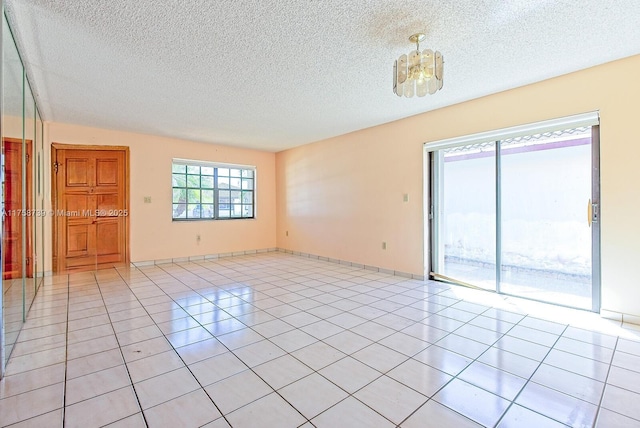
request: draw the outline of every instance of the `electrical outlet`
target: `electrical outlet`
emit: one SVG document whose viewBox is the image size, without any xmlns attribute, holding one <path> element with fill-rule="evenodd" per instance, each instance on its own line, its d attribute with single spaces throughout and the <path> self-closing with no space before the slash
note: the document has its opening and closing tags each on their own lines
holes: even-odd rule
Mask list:
<svg viewBox="0 0 640 428">
<path fill-rule="evenodd" d="M 409 200 L 409 195 L 410 194 L 406 193 L 404 194 L 403 195 L 403 202 L 408 202 Z"/>
<path fill-rule="evenodd" d="M 151 197 L 149 196 L 145 196 L 144 199 L 144 203 L 151 203 Z"/>
<path fill-rule="evenodd" d="M 199 234 L 197 234 L 196 237 L 197 242 L 199 243 L 201 240 L 201 235 Z"/>
<path fill-rule="evenodd" d="M 285 234 L 288 238 L 289 235 L 289 233 L 287 230 Z"/>
<path fill-rule="evenodd" d="M 383 241 L 382 244 L 382 249 L 385 250 L 387 249 L 387 243 Z"/>
</svg>

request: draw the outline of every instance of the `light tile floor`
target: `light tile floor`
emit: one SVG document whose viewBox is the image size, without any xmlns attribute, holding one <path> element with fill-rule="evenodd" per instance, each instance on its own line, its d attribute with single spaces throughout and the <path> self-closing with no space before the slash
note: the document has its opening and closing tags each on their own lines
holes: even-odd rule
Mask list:
<svg viewBox="0 0 640 428">
<path fill-rule="evenodd" d="M 429 281 L 425 282 L 282 253 L 269 253 L 199 262 L 102 271 L 53 277 L 39 292 L 0 384 L 0 425 L 20 427 L 201 427 L 479 427 L 640 427 L 640 328 L 602 320 L 595 314 L 564 309 Z"/>
</svg>

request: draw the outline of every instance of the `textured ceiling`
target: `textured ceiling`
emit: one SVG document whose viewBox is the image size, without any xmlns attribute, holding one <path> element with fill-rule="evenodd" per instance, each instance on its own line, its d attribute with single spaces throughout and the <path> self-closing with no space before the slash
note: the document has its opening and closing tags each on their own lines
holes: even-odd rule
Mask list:
<svg viewBox="0 0 640 428">
<path fill-rule="evenodd" d="M 306 0 L 188 0 L 174 1 L 136 0 L 5 0 L 5 5 L 44 120 L 129 131 L 276 151 L 365 128 L 640 53 L 640 0 Z M 413 99 L 399 98 L 392 93 L 392 68 L 395 57 L 412 49 L 408 36 L 421 30 L 428 38 L 421 46 L 441 50 L 445 60 L 445 87 L 434 95 Z"/>
</svg>

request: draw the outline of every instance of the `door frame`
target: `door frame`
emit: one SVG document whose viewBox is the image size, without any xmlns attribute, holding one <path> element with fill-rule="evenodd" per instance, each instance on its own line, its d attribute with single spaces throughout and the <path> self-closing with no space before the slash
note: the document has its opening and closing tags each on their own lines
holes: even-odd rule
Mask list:
<svg viewBox="0 0 640 428">
<path fill-rule="evenodd" d="M 600 169 L 600 124 L 591 126 L 591 147 L 592 151 L 591 160 L 591 179 L 592 177 L 591 189 L 592 195 L 591 197 L 592 209 L 595 205 L 595 212 L 592 212 L 591 222 L 592 240 L 592 311 L 599 313 L 601 309 L 602 284 L 601 277 L 601 229 L 600 224 L 601 192 Z"/>
<path fill-rule="evenodd" d="M 59 232 L 55 214 L 55 210 L 58 205 L 57 184 L 57 150 L 63 150 L 103 151 L 120 151 L 124 152 L 125 164 L 125 190 L 124 201 L 125 205 L 124 209 L 130 214 L 130 155 L 129 146 L 97 145 L 65 144 L 67 143 L 51 142 L 51 210 L 54 214 L 52 217 L 52 272 L 62 273 L 60 257 L 59 259 L 58 254 Z M 125 258 L 124 265 L 129 267 L 130 261 L 130 215 L 126 215 L 124 224 L 125 234 Z"/>
<path fill-rule="evenodd" d="M 508 138 L 512 135 L 520 135 L 541 133 L 544 126 L 560 129 L 567 129 L 588 125 L 591 129 L 591 225 L 592 290 L 591 297 L 591 308 L 577 308 L 558 303 L 510 294 L 500 290 L 500 269 L 496 268 L 496 290 L 482 290 L 549 304 L 600 313 L 602 301 L 601 261 L 601 194 L 600 171 L 600 124 L 598 111 L 519 126 L 432 142 L 423 143 L 423 171 L 424 218 L 423 222 L 425 230 L 424 257 L 425 277 L 434 280 L 447 281 L 459 285 L 477 288 L 476 286 L 450 278 L 434 276 L 434 266 L 439 266 L 439 260 L 434 259 L 438 253 L 434 247 L 439 246 L 440 233 L 435 217 L 441 214 L 441 189 L 438 189 L 440 171 L 436 155 L 444 148 L 476 142 L 481 139 L 488 141 L 495 140 L 497 144 L 496 151 L 496 259 L 496 266 L 500 266 L 500 231 L 501 227 L 500 208 L 500 163 L 499 141 Z M 592 118 L 595 114 L 596 119 L 595 124 Z"/>
<path fill-rule="evenodd" d="M 27 159 L 26 165 L 20 169 L 20 175 L 21 185 L 26 184 L 26 191 L 23 187 L 22 192 L 25 196 L 24 200 L 25 204 L 21 209 L 31 213 L 32 209 L 33 195 L 33 170 L 32 166 L 33 158 L 33 141 L 30 139 L 24 139 L 18 138 L 4 137 L 2 148 L 4 157 L 5 141 L 13 144 L 20 145 L 21 157 L 22 160 Z M 29 220 L 33 217 L 22 215 L 24 227 L 20 235 L 24 234 L 24 239 L 21 238 L 21 245 L 25 244 L 23 252 L 20 256 L 21 263 L 20 264 L 21 268 L 18 277 L 5 278 L 4 263 L 5 259 L 3 254 L 2 261 L 2 280 L 17 279 L 22 277 L 29 278 L 33 278 L 34 254 L 34 249 L 32 243 L 33 232 L 32 224 Z M 23 266 L 24 259 L 26 256 L 26 266 Z"/>
</svg>

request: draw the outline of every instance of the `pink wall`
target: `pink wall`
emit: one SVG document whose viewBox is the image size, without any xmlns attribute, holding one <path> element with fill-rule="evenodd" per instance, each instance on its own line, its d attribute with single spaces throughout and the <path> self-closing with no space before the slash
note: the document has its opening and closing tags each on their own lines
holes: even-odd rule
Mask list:
<svg viewBox="0 0 640 428">
<path fill-rule="evenodd" d="M 269 248 L 275 248 L 275 154 L 271 153 L 153 136 L 49 122 L 47 141 L 70 144 L 130 146 L 130 220 L 131 262 L 155 260 Z M 255 165 L 257 169 L 256 219 L 239 220 L 172 222 L 172 195 L 171 166 L 173 158 L 178 158 L 248 165 Z M 151 196 L 151 204 L 144 203 L 144 196 Z M 201 234 L 201 242 L 196 241 L 197 234 Z"/>
<path fill-rule="evenodd" d="M 429 112 L 406 119 L 277 153 L 277 247 L 422 275 L 424 270 L 423 163 L 423 144 L 427 142 L 598 110 L 601 118 L 601 178 L 602 306 L 604 310 L 640 316 L 640 290 L 636 278 L 640 277 L 640 225 L 637 221 L 640 199 L 637 187 L 640 177 L 637 161 L 640 157 L 637 101 L 640 97 L 640 83 L 636 77 L 640 66 L 640 55 L 546 81 Z M 405 101 L 429 104 L 429 97 Z M 387 251 L 380 248 L 383 241 L 388 242 Z M 404 193 L 409 194 L 409 202 L 403 202 Z"/>
</svg>

